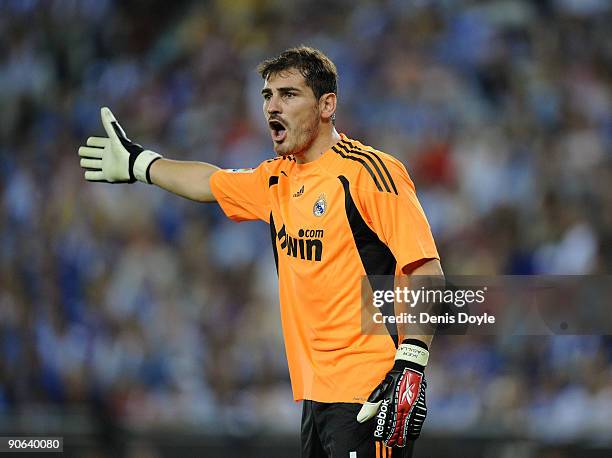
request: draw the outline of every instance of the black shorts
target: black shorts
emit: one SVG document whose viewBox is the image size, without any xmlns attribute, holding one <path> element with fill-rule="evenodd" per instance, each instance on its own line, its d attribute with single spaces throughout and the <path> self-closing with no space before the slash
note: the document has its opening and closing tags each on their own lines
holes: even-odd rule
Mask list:
<svg viewBox="0 0 612 458">
<path fill-rule="evenodd" d="M 409 442 L 407 446 L 402 448 L 388 448 L 383 446 L 381 442 L 374 441 L 373 434 L 375 426 L 376 417 L 362 424 L 358 423 L 356 419 L 357 414 L 361 408 L 361 404 L 353 403 L 323 403 L 305 400 L 303 406 L 301 429 L 301 458 L 408 458 L 412 457 L 414 442 Z"/>
</svg>

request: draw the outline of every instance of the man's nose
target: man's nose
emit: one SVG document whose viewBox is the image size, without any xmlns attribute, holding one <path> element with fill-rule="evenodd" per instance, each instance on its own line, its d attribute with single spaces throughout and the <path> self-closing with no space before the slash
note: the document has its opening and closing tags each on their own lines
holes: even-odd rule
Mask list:
<svg viewBox="0 0 612 458">
<path fill-rule="evenodd" d="M 266 110 L 268 114 L 280 113 L 281 111 L 280 105 L 277 97 L 273 96 L 272 95 L 268 101 L 268 102 Z"/>
</svg>

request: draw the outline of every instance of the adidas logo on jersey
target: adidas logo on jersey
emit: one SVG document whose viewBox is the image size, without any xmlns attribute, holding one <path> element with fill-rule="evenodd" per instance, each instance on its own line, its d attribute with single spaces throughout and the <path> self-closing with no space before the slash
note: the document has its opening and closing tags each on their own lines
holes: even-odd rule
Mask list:
<svg viewBox="0 0 612 458">
<path fill-rule="evenodd" d="M 295 193 L 293 195 L 294 198 L 299 197 L 304 194 L 304 185 L 302 185 L 302 187 Z"/>
<path fill-rule="evenodd" d="M 324 233 L 323 229 L 300 229 L 298 232 L 298 239 L 288 235 L 284 224 L 278 232 L 277 237 L 280 242 L 280 248 L 286 251 L 286 255 L 305 260 L 321 261 L 322 256 L 323 244 L 321 239 Z"/>
</svg>

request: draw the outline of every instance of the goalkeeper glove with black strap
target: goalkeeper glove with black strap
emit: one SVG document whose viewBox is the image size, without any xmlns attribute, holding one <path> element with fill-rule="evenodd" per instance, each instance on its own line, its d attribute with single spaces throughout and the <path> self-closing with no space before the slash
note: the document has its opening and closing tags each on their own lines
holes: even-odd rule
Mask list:
<svg viewBox="0 0 612 458">
<path fill-rule="evenodd" d="M 81 146 L 78 151 L 81 158 L 80 166 L 86 170 L 84 176 L 87 181 L 118 183 L 133 183 L 137 180 L 151 184 L 149 172 L 152 163 L 163 156 L 152 151 L 146 150 L 141 146 L 131 141 L 127 136 L 110 110 L 104 106 L 101 110 L 102 123 L 108 137 L 88 137 L 86 146 Z"/>
<path fill-rule="evenodd" d="M 427 364 L 429 355 L 427 344 L 415 339 L 405 339 L 397 350 L 393 367 L 387 374 L 384 380 L 376 387 L 362 407 L 357 416 L 358 422 L 362 423 L 376 416 L 376 424 L 374 432 L 374 440 L 383 441 L 386 447 L 404 447 L 408 440 L 414 440 L 418 438 L 427 413 L 425 394 L 426 384 L 424 373 L 424 369 Z"/>
</svg>

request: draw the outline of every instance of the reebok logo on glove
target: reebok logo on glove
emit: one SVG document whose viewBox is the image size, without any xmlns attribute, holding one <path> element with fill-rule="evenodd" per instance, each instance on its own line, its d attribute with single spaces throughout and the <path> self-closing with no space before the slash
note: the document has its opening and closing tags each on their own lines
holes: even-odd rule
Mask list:
<svg viewBox="0 0 612 458">
<path fill-rule="evenodd" d="M 399 347 L 397 351 L 394 365 L 385 378 L 376 388 L 358 413 L 357 419 L 361 424 L 376 416 L 376 425 L 374 431 L 374 439 L 382 440 L 387 447 L 404 447 L 408 440 L 414 440 L 419 437 L 427 412 L 425 396 L 426 383 L 424 376 L 424 369 L 428 361 L 429 352 L 425 344 L 415 339 L 406 339 Z"/>
<path fill-rule="evenodd" d="M 387 415 L 389 400 L 383 400 L 378 414 L 376 415 L 377 421 L 377 425 L 374 434 L 374 436 L 378 438 L 382 438 L 384 430 L 385 423 Z"/>
</svg>

